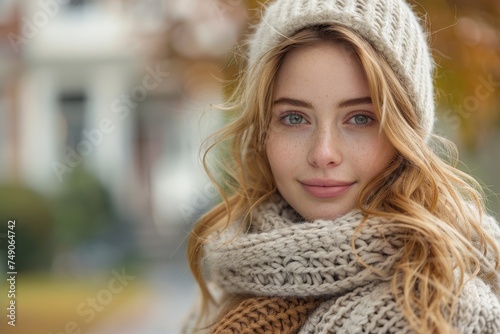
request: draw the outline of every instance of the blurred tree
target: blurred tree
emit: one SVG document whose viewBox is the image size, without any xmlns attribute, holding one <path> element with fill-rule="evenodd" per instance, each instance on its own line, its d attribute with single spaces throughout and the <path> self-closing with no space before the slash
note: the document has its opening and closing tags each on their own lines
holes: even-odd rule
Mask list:
<svg viewBox="0 0 500 334">
<path fill-rule="evenodd" d="M 40 194 L 20 183 L 6 184 L 0 186 L 0 249 L 6 251 L 7 249 L 7 222 L 10 220 L 15 220 L 14 236 L 15 246 L 15 257 L 14 259 L 16 271 L 23 272 L 41 270 L 48 270 L 51 264 L 53 251 L 53 238 L 52 234 L 54 225 L 54 218 L 50 208 L 49 202 Z"/>
<path fill-rule="evenodd" d="M 436 85 L 438 92 L 439 117 L 441 122 L 447 122 L 452 129 L 459 130 L 463 145 L 470 150 L 479 150 L 489 141 L 500 126 L 500 2 L 496 0 L 480 0 L 476 1 L 456 0 L 421 0 L 419 5 L 415 2 L 415 9 L 423 15 L 432 34 L 430 40 L 437 66 Z"/>
<path fill-rule="evenodd" d="M 70 249 L 99 235 L 103 231 L 110 227 L 112 221 L 111 217 L 112 211 L 109 194 L 95 176 L 82 168 L 77 168 L 67 177 L 59 194 L 54 198 L 55 222 L 56 227 L 54 236 L 57 247 L 61 249 Z"/>
<path fill-rule="evenodd" d="M 94 175 L 81 168 L 73 171 L 66 179 L 59 193 L 54 198 L 47 198 L 24 185 L 19 183 L 0 185 L 0 221 L 2 225 L 0 229 L 0 249 L 7 250 L 7 221 L 16 220 L 15 234 L 16 250 L 16 270 L 23 271 L 50 270 L 54 256 L 57 252 L 71 250 L 83 244 L 91 242 L 113 229 L 113 210 L 109 194 Z"/>
</svg>

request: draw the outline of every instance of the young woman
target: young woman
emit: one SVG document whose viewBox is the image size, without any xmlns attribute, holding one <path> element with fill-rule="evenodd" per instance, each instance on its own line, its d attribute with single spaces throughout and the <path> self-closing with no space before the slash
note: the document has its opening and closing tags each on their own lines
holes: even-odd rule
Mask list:
<svg viewBox="0 0 500 334">
<path fill-rule="evenodd" d="M 186 332 L 246 333 L 500 333 L 499 226 L 485 211 L 478 183 L 440 158 L 453 158 L 453 145 L 432 134 L 434 111 L 432 76 L 433 62 L 419 20 L 403 0 L 277 0 L 268 5 L 264 17 L 250 40 L 248 66 L 240 85 L 227 109 L 237 112 L 235 119 L 213 137 L 214 141 L 207 154 L 219 148 L 223 162 L 210 169 L 205 155 L 207 171 L 219 188 L 223 201 L 199 220 L 190 237 L 188 251 L 190 266 L 202 292 L 198 321 Z"/>
</svg>

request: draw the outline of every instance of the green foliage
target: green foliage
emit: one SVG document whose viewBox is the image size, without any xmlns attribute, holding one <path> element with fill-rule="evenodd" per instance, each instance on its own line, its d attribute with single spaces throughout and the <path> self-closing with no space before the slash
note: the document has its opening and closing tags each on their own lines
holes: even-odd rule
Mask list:
<svg viewBox="0 0 500 334">
<path fill-rule="evenodd" d="M 96 236 L 111 224 L 111 205 L 109 197 L 107 193 L 96 177 L 82 169 L 75 169 L 65 180 L 62 188 L 60 192 L 54 199 L 55 225 L 55 240 L 59 248 L 64 249 L 71 248 Z"/>
<path fill-rule="evenodd" d="M 436 81 L 436 88 L 438 92 L 438 116 L 442 124 L 459 132 L 462 146 L 471 151 L 479 151 L 492 139 L 500 124 L 500 44 L 500 2 L 493 0 L 466 1 L 462 0 L 422 0 L 422 1 L 409 1 L 424 18 L 431 33 L 429 39 L 437 66 Z"/>
<path fill-rule="evenodd" d="M 51 263 L 53 248 L 53 238 L 52 233 L 54 225 L 54 221 L 49 202 L 43 196 L 21 184 L 14 183 L 8 184 L 0 185 L 0 249 L 5 252 L 7 248 L 7 224 L 9 220 L 15 220 L 14 236 L 15 244 L 15 269 L 20 272 L 35 270 L 43 270 L 48 269 Z"/>
<path fill-rule="evenodd" d="M 0 185 L 0 250 L 7 251 L 7 221 L 16 220 L 15 233 L 15 256 L 16 270 L 24 272 L 29 271 L 47 270 L 51 268 L 53 256 L 58 252 L 72 249 L 99 236 L 102 231 L 110 227 L 112 223 L 111 213 L 112 209 L 108 194 L 95 176 L 82 169 L 76 169 L 66 178 L 58 195 L 52 198 L 45 197 L 25 185 L 18 183 Z"/>
</svg>

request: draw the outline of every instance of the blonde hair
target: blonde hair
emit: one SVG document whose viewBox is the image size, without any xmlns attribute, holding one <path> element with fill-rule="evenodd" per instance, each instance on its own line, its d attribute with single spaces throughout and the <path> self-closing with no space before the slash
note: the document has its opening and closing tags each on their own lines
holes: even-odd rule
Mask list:
<svg viewBox="0 0 500 334">
<path fill-rule="evenodd" d="M 433 141 L 441 143 L 440 152 L 433 151 L 420 128 L 413 101 L 388 63 L 367 41 L 346 27 L 335 25 L 322 25 L 304 29 L 284 40 L 249 68 L 224 110 L 237 113 L 233 120 L 209 139 L 211 143 L 204 154 L 203 162 L 209 176 L 219 189 L 223 201 L 202 217 L 192 231 L 188 244 L 188 256 L 192 272 L 201 290 L 203 299 L 201 314 L 205 314 L 209 304 L 215 302 L 204 280 L 202 267 L 203 245 L 212 233 L 222 231 L 234 221 L 241 218 L 248 222 L 252 209 L 277 192 L 265 153 L 266 134 L 270 121 L 275 78 L 285 55 L 290 49 L 326 41 L 338 42 L 354 52 L 365 72 L 369 85 L 375 109 L 380 119 L 380 127 L 398 153 L 383 172 L 372 180 L 359 194 L 357 206 L 368 216 L 385 217 L 388 222 L 386 228 L 397 228 L 405 232 L 400 236 L 405 240 L 402 259 L 396 263 L 392 284 L 394 295 L 410 325 L 418 333 L 453 333 L 451 319 L 456 301 L 466 281 L 478 274 L 493 286 L 498 294 L 499 289 L 494 280 L 495 272 L 500 267 L 498 247 L 482 228 L 481 220 L 485 211 L 482 201 L 481 187 L 473 178 L 461 172 L 452 165 L 456 156 L 455 146 L 444 139 L 433 135 Z M 221 163 L 209 169 L 209 154 L 218 148 Z M 486 255 L 496 260 L 489 270 L 480 269 Z M 449 164 L 437 155 L 443 155 L 451 159 Z M 471 244 L 472 239 L 479 240 L 476 244 Z"/>
</svg>

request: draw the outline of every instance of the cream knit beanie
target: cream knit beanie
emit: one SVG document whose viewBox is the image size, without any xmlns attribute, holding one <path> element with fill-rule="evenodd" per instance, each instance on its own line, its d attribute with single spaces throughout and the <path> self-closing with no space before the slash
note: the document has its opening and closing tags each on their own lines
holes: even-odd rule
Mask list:
<svg viewBox="0 0 500 334">
<path fill-rule="evenodd" d="M 426 39 L 426 35 L 415 14 L 404 0 L 277 0 L 270 3 L 267 7 L 263 17 L 250 41 L 249 50 L 249 64 L 255 64 L 272 48 L 285 38 L 306 27 L 331 23 L 336 23 L 351 28 L 367 40 L 383 55 L 405 86 L 413 100 L 420 118 L 420 124 L 426 139 L 432 131 L 434 122 L 433 69 L 433 62 Z"/>
</svg>

